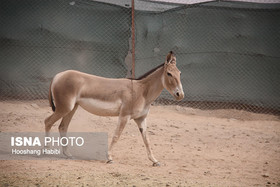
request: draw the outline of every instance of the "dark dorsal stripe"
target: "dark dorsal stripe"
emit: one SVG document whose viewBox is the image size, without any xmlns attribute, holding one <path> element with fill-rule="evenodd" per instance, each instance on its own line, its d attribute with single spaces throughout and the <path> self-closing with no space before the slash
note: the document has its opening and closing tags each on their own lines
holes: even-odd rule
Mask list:
<svg viewBox="0 0 280 187">
<path fill-rule="evenodd" d="M 141 80 L 147 77 L 154 72 L 165 65 L 163 64 L 165 63 L 161 64 L 158 66 L 147 72 L 141 76 L 136 79 L 133 80 Z"/>
</svg>

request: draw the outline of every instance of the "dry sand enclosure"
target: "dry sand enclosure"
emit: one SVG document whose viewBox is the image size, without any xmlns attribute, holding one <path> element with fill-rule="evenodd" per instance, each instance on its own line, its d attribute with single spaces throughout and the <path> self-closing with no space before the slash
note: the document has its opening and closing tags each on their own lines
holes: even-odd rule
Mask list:
<svg viewBox="0 0 280 187">
<path fill-rule="evenodd" d="M 153 106 L 148 117 L 148 130 L 155 157 L 161 162 L 161 167 L 153 167 L 151 162 L 147 158 L 145 147 L 136 124 L 132 120 L 128 123 L 118 143 L 113 151 L 114 157 L 114 164 L 109 164 L 99 161 L 67 160 L 36 160 L 21 161 L 17 160 L 7 161 L 0 161 L 0 186 L 126 186 L 259 186 L 280 186 L 280 123 L 279 116 L 249 113 L 245 111 L 229 110 L 216 110 L 206 111 L 176 106 Z M 0 132 L 44 132 L 44 119 L 52 113 L 47 101 L 5 101 L 0 103 Z M 109 142 L 116 127 L 117 117 L 101 117 L 92 115 L 79 108 L 70 125 L 69 131 L 76 132 L 108 132 Z M 57 132 L 58 122 L 51 130 Z"/>
</svg>

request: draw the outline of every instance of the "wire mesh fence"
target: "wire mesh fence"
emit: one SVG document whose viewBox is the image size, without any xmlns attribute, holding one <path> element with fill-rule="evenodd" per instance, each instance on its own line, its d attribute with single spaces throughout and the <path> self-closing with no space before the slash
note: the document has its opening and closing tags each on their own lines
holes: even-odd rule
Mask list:
<svg viewBox="0 0 280 187">
<path fill-rule="evenodd" d="M 188 6 L 178 6 L 174 8 L 162 11 L 164 4 L 154 3 L 158 5 L 158 11 L 138 11 L 136 15 L 136 29 L 137 33 L 136 38 L 136 71 L 139 75 L 144 72 L 145 66 L 149 68 L 155 64 L 162 63 L 164 56 L 170 49 L 174 50 L 177 55 L 178 68 L 182 71 L 182 82 L 185 92 L 185 99 L 179 104 L 201 108 L 229 108 L 248 109 L 254 111 L 264 111 L 267 109 L 274 109 L 279 110 L 280 76 L 279 56 L 280 44 L 279 40 L 280 20 L 280 16 L 279 5 L 257 4 L 251 4 L 234 2 L 212 2 Z M 158 102 L 166 104 L 175 103 L 167 92 L 163 92 Z"/>
<path fill-rule="evenodd" d="M 128 39 L 130 35 L 131 10 L 126 8 L 109 5 L 91 1 L 67 1 L 63 0 L 57 1 L 34 0 L 28 1 L 9 0 L 1 2 L 0 20 L 1 24 L 1 47 L 0 56 L 1 60 L 0 71 L 1 78 L 0 92 L 1 98 L 32 99 L 38 99 L 47 98 L 47 95 L 50 82 L 54 75 L 64 70 L 73 69 L 101 76 L 118 78 L 126 76 L 126 67 L 124 60 L 129 48 L 128 43 Z"/>
<path fill-rule="evenodd" d="M 51 78 L 59 72 L 69 69 L 73 69 L 105 77 L 120 78 L 132 76 L 133 63 L 132 18 L 135 22 L 135 72 L 136 78 L 165 61 L 166 54 L 171 50 L 175 52 L 177 59 L 177 65 L 182 73 L 181 79 L 185 93 L 184 101 L 176 102 L 168 92 L 164 91 L 155 102 L 162 104 L 178 104 L 186 106 L 205 109 L 226 108 L 246 109 L 256 112 L 273 112 L 279 113 L 280 109 L 280 32 L 280 4 L 261 4 L 238 2 L 212 2 L 190 5 L 175 3 L 161 3 L 157 1 L 135 1 L 135 16 L 132 17 L 132 5 L 130 0 L 125 0 L 101 2 L 86 0 L 62 0 L 56 1 L 34 0 L 25 1 L 17 0 L 1 1 L 0 22 L 0 96 L 1 100 L 12 99 L 46 99 Z"/>
</svg>

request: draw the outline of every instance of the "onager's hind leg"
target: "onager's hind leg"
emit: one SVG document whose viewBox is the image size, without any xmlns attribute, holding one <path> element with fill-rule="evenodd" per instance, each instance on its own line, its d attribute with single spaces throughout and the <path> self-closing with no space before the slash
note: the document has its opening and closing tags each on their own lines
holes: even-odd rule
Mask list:
<svg viewBox="0 0 280 187">
<path fill-rule="evenodd" d="M 67 132 L 69 125 L 70 122 L 72 118 L 78 107 L 78 105 L 75 105 L 72 111 L 68 113 L 68 114 L 64 116 L 59 126 L 60 137 L 62 138 L 63 137 L 67 137 Z M 72 156 L 70 152 L 68 150 L 68 146 L 66 145 L 66 146 L 62 146 L 63 150 L 63 153 L 66 157 L 71 158 L 72 158 Z M 65 145 L 67 140 L 63 139 L 62 142 L 63 145 Z"/>
<path fill-rule="evenodd" d="M 45 119 L 45 136 L 48 137 L 49 135 L 49 131 L 50 133 L 51 128 L 55 122 L 59 120 L 59 119 L 63 117 L 63 114 L 62 113 L 54 112 L 53 114 Z"/>
<path fill-rule="evenodd" d="M 112 151 L 113 147 L 117 142 L 125 126 L 129 119 L 129 117 L 125 116 L 126 117 L 121 117 L 120 115 L 119 119 L 118 124 L 113 137 L 112 140 L 112 141 L 109 147 L 108 154 L 108 159 L 107 163 L 111 163 L 113 162 L 112 155 Z"/>
<path fill-rule="evenodd" d="M 142 117 L 142 118 L 135 119 L 135 121 L 137 124 L 143 139 L 144 143 L 146 147 L 147 152 L 149 160 L 151 160 L 153 162 L 153 166 L 160 166 L 160 164 L 154 157 L 150 146 L 150 142 L 148 137 L 147 136 L 147 132 L 146 134 L 147 128 L 146 121 L 146 117 Z"/>
</svg>

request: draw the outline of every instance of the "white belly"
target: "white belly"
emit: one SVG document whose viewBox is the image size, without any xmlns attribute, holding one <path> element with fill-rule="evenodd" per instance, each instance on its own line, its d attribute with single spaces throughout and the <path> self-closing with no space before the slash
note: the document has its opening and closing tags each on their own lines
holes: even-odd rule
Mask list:
<svg viewBox="0 0 280 187">
<path fill-rule="evenodd" d="M 88 98 L 81 98 L 78 100 L 78 104 L 84 109 L 93 114 L 101 116 L 118 116 L 119 114 L 120 109 L 121 105 L 121 100 L 117 100 L 113 102 L 108 101 L 104 101 L 96 99 Z"/>
</svg>

